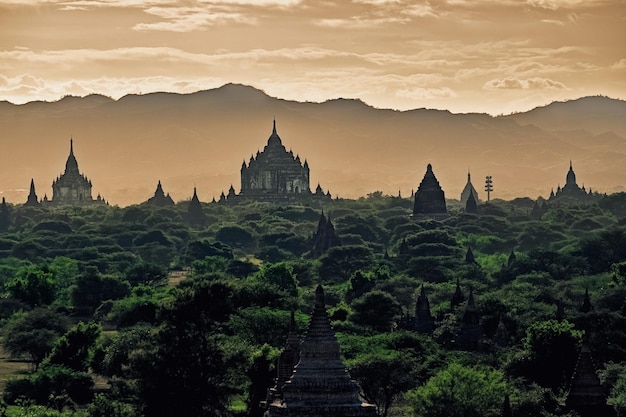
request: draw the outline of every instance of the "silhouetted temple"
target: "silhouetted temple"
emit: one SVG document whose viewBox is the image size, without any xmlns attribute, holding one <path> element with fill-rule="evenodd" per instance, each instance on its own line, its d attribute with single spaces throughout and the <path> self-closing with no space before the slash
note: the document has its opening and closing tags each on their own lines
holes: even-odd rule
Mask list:
<svg viewBox="0 0 626 417">
<path fill-rule="evenodd" d="M 64 173 L 58 177 L 52 184 L 53 195 L 49 203 L 67 205 L 75 205 L 97 203 L 105 203 L 99 194 L 95 201 L 92 197 L 92 183 L 86 176 L 80 173 L 77 160 L 74 155 L 73 148 L 73 141 L 71 138 L 70 143 L 70 152 L 66 164 Z"/>
<path fill-rule="evenodd" d="M 164 193 L 160 180 L 159 179 L 154 195 L 145 202 L 145 204 L 156 207 L 163 207 L 174 206 L 175 204 L 173 200 L 170 196 L 169 193 L 167 194 Z"/>
<path fill-rule="evenodd" d="M 312 239 L 312 244 L 311 255 L 315 257 L 321 256 L 323 254 L 331 247 L 340 245 L 340 241 L 336 235 L 334 227 L 329 215 L 327 218 L 322 211 L 319 221 L 317 229 L 314 233 Z"/>
<path fill-rule="evenodd" d="M 587 192 L 584 186 L 579 187 L 576 181 L 576 176 L 573 169 L 572 161 L 571 160 L 568 172 L 566 176 L 566 181 L 563 187 L 558 186 L 556 193 L 552 190 L 548 201 L 564 201 L 571 200 L 582 201 L 593 200 L 594 196 L 597 197 L 598 195 L 593 193 L 591 189 Z"/>
<path fill-rule="evenodd" d="M 473 198 L 476 204 L 479 200 L 478 194 L 471 182 L 471 176 L 469 171 L 468 170 L 467 178 L 467 182 L 464 188 L 461 193 L 460 200 L 462 206 L 467 204 L 468 200 L 471 195 Z"/>
<path fill-rule="evenodd" d="M 10 215 L 9 208 L 4 197 L 2 198 L 2 202 L 0 205 L 0 232 L 5 232 L 9 229 L 11 216 Z"/>
<path fill-rule="evenodd" d="M 272 132 L 262 152 L 257 152 L 256 156 L 251 156 L 248 163 L 244 160 L 241 169 L 241 189 L 239 194 L 235 195 L 234 189 L 231 184 L 231 190 L 224 200 L 232 201 L 242 197 L 249 198 L 260 201 L 278 201 L 305 200 L 314 197 L 331 198 L 330 192 L 324 193 L 319 185 L 315 193 L 311 193 L 310 186 L 309 166 L 307 161 L 302 162 L 299 155 L 294 156 L 293 151 L 287 151 L 277 133 L 275 120 Z"/>
<path fill-rule="evenodd" d="M 415 310 L 415 330 L 420 333 L 430 334 L 434 329 L 435 323 L 434 318 L 431 313 L 429 300 L 428 299 L 423 285 L 422 283 L 420 294 L 417 300 Z"/>
<path fill-rule="evenodd" d="M 29 192 L 26 203 L 23 205 L 28 206 L 35 206 L 39 205 L 39 203 L 37 195 L 35 189 L 34 179 L 31 179 L 31 182 Z"/>
<path fill-rule="evenodd" d="M 415 195 L 413 214 L 414 217 L 428 216 L 429 217 L 447 217 L 447 212 L 444 192 L 441 187 L 433 172 L 431 164 L 428 164 L 426 172 Z"/>
<path fill-rule="evenodd" d="M 472 193 L 470 193 L 465 204 L 465 212 L 468 213 L 473 214 L 477 214 L 478 212 L 478 205 L 477 201 Z"/>
<path fill-rule="evenodd" d="M 479 346 L 480 339 L 482 338 L 482 327 L 480 323 L 480 314 L 474 300 L 473 290 L 471 287 L 466 308 L 462 320 L 458 334 L 456 335 L 455 346 L 460 349 L 467 350 L 476 350 Z"/>
<path fill-rule="evenodd" d="M 614 417 L 615 413 L 614 409 L 606 404 L 607 399 L 597 374 L 595 365 L 589 347 L 586 342 L 583 342 L 574 372 L 571 379 L 569 391 L 567 395 L 565 404 L 568 411 L 572 410 L 582 417 Z"/>
<path fill-rule="evenodd" d="M 202 206 L 197 195 L 196 187 L 194 187 L 194 192 L 192 197 L 187 208 L 186 221 L 193 226 L 199 227 L 205 225 L 206 221 L 206 216 L 202 208 Z"/>
<path fill-rule="evenodd" d="M 324 292 L 321 286 L 317 287 L 315 297 L 315 305 L 310 321 L 306 336 L 300 347 L 300 360 L 293 370 L 291 377 L 279 389 L 276 396 L 268 396 L 266 417 L 282 416 L 297 417 L 354 417 L 377 416 L 376 406 L 364 403 L 360 399 L 360 388 L 350 377 L 340 357 L 339 345 L 330 324 L 330 319 L 325 307 Z"/>
</svg>

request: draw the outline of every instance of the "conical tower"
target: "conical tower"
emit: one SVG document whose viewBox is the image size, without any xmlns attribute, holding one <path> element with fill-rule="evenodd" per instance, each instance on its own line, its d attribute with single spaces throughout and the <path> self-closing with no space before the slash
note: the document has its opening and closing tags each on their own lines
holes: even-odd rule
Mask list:
<svg viewBox="0 0 626 417">
<path fill-rule="evenodd" d="M 466 308 L 462 320 L 459 331 L 456 338 L 456 347 L 465 350 L 476 350 L 479 346 L 479 342 L 482 337 L 482 327 L 480 323 L 480 314 L 475 304 L 473 290 L 470 286 L 470 291 Z"/>
<path fill-rule="evenodd" d="M 39 205 L 39 203 L 37 195 L 35 191 L 34 179 L 31 179 L 30 189 L 28 197 L 26 203 L 23 205 L 28 206 L 35 206 Z"/>
<path fill-rule="evenodd" d="M 325 253 L 329 248 L 340 245 L 340 241 L 336 235 L 334 227 L 330 218 L 325 216 L 322 210 L 318 223 L 317 230 L 313 233 L 311 248 L 311 256 L 318 257 Z"/>
<path fill-rule="evenodd" d="M 465 212 L 471 214 L 477 214 L 478 212 L 478 206 L 477 201 L 472 193 L 470 193 L 465 204 Z"/>
<path fill-rule="evenodd" d="M 470 265 L 478 265 L 475 259 L 471 246 L 468 246 L 468 247 L 465 258 L 465 264 Z"/>
<path fill-rule="evenodd" d="M 477 204 L 478 200 L 478 194 L 476 190 L 473 186 L 471 182 L 471 175 L 468 169 L 467 182 L 464 188 L 461 193 L 460 199 L 461 205 L 466 205 L 471 195 L 474 200 L 474 204 Z"/>
<path fill-rule="evenodd" d="M 1 232 L 5 232 L 9 229 L 10 223 L 10 215 L 9 208 L 4 197 L 2 198 L 2 202 L 0 205 L 0 234 Z"/>
<path fill-rule="evenodd" d="M 188 205 L 186 218 L 187 222 L 193 226 L 199 227 L 203 226 L 206 222 L 206 216 L 202 208 L 202 206 L 197 195 L 197 190 L 194 185 L 194 190 L 193 195 Z"/>
<path fill-rule="evenodd" d="M 434 329 L 434 319 L 431 313 L 429 301 L 426 294 L 425 289 L 422 283 L 420 294 L 417 300 L 415 310 L 415 330 L 420 333 L 430 334 Z"/>
<path fill-rule="evenodd" d="M 284 385 L 282 398 L 277 398 L 269 404 L 266 416 L 315 417 L 362 417 L 369 416 L 373 417 L 377 415 L 376 406 L 361 402 L 359 395 L 360 390 L 357 384 L 351 379 L 340 357 L 339 345 L 330 324 L 330 319 L 325 307 L 323 287 L 319 286 L 316 290 L 315 305 L 304 341 L 301 345 L 300 360 L 291 377 Z"/>
<path fill-rule="evenodd" d="M 462 292 L 459 279 L 457 278 L 455 291 L 452 297 L 451 302 L 451 307 L 453 308 L 457 307 L 462 304 L 465 300 L 465 298 Z"/>
<path fill-rule="evenodd" d="M 583 313 L 587 313 L 593 310 L 594 308 L 590 301 L 589 292 L 588 293 L 588 288 L 586 288 L 585 293 L 584 299 L 579 311 Z"/>
<path fill-rule="evenodd" d="M 565 403 L 567 410 L 572 410 L 582 417 L 615 417 L 614 409 L 606 404 L 607 398 L 602 388 L 588 344 L 584 341 L 581 348 L 575 369 L 571 379 L 570 388 Z"/>
<path fill-rule="evenodd" d="M 426 216 L 429 217 L 447 217 L 447 212 L 444 192 L 434 174 L 431 164 L 428 164 L 426 172 L 415 195 L 413 214 L 414 217 Z"/>
</svg>

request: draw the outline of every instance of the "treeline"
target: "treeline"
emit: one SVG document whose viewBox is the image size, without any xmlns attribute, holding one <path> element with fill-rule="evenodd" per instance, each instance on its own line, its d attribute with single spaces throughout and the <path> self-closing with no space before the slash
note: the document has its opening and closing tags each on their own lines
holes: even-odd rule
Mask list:
<svg viewBox="0 0 626 417">
<path fill-rule="evenodd" d="M 358 200 L 333 200 L 321 206 L 277 205 L 266 203 L 204 204 L 202 222 L 190 221 L 185 201 L 167 209 L 143 205 L 124 208 L 102 206 L 33 208 L 3 204 L 0 208 L 0 314 L 3 350 L 32 364 L 29 373 L 13 375 L 4 386 L 1 412 L 11 416 L 262 416 L 259 405 L 274 382 L 276 360 L 285 342 L 291 311 L 295 311 L 300 336 L 304 335 L 317 284 L 323 285 L 333 324 L 350 374 L 361 385 L 364 399 L 376 405 L 380 415 L 434 416 L 575 416 L 565 405 L 571 378 L 582 345 L 590 347 L 607 402 L 622 413 L 626 408 L 626 194 L 614 194 L 588 206 L 551 207 L 540 219 L 531 215 L 533 200 L 496 201 L 479 206 L 479 214 L 467 214 L 450 201 L 450 216 L 441 220 L 409 218 L 413 201 L 374 193 Z M 314 257 L 313 240 L 322 212 L 332 223 L 341 243 Z M 427 297 L 433 322 L 429 329 L 416 326 L 416 304 L 419 294 Z M 475 319 L 474 336 L 467 336 L 468 308 Z"/>
</svg>

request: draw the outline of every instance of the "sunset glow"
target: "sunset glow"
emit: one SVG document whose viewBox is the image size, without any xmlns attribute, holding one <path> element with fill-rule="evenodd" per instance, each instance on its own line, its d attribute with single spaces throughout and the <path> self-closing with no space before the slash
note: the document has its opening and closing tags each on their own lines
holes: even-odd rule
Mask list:
<svg viewBox="0 0 626 417">
<path fill-rule="evenodd" d="M 327 1 L 299 0 L 234 0 L 175 2 L 164 0 L 132 0 L 32 1 L 0 0 L 0 100 L 21 103 L 37 100 L 54 101 L 68 94 L 81 96 L 97 93 L 116 98 L 129 94 L 162 91 L 187 93 L 217 87 L 230 82 L 247 84 L 266 91 L 271 96 L 302 101 L 321 101 L 339 97 L 358 98 L 375 107 L 399 109 L 436 108 L 459 112 L 486 112 L 494 115 L 525 110 L 554 101 L 596 95 L 626 99 L 626 4 L 621 0 L 497 0 L 435 0 L 431 1 L 379 0 Z"/>
</svg>

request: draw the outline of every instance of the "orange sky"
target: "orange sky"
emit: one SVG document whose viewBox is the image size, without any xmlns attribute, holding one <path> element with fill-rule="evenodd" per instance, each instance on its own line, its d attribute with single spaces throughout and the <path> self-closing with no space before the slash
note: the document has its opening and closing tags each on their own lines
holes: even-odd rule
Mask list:
<svg viewBox="0 0 626 417">
<path fill-rule="evenodd" d="M 36 100 L 55 100 L 63 96 L 99 93 L 116 98 L 126 94 L 158 91 L 189 92 L 216 87 L 229 82 L 252 85 L 273 96 L 296 100 L 322 101 L 336 97 L 359 98 L 376 107 L 406 109 L 423 107 L 446 109 L 456 112 L 485 112 L 497 114 L 523 111 L 553 101 L 598 94 L 626 100 L 626 2 L 622 0 L 239 0 L 173 2 L 164 0 L 0 0 L 0 99 L 18 103 Z"/>
</svg>

